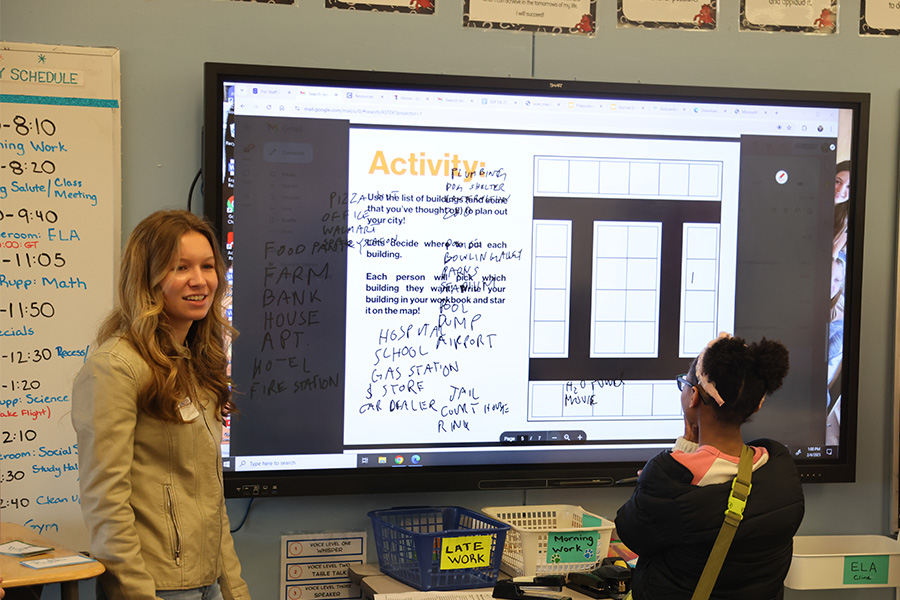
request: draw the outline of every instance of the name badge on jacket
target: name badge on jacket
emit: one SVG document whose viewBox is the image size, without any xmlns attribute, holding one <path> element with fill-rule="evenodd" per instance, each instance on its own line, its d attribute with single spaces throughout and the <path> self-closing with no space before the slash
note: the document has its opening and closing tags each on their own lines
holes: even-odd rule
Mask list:
<svg viewBox="0 0 900 600">
<path fill-rule="evenodd" d="M 185 422 L 190 422 L 196 419 L 199 415 L 199 413 L 189 397 L 183 400 L 178 406 L 178 408 L 180 415 Z"/>
</svg>

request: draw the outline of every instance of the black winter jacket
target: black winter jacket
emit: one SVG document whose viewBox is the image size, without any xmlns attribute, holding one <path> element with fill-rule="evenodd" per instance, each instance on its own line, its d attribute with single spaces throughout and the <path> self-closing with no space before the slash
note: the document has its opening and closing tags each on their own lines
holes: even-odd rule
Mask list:
<svg viewBox="0 0 900 600">
<path fill-rule="evenodd" d="M 634 600 L 689 600 L 696 585 L 723 522 L 731 482 L 700 487 L 691 484 L 693 474 L 667 451 L 651 459 L 641 472 L 635 492 L 629 501 L 619 509 L 615 522 L 620 540 L 640 556 L 632 579 Z M 793 537 L 801 522 L 804 512 L 804 498 L 797 470 L 789 453 L 783 445 L 771 440 L 755 440 L 749 445 L 767 448 L 769 461 L 752 473 L 750 494 L 744 514 L 711 596 L 714 600 L 769 600 L 783 597 L 783 582 L 791 562 Z"/>
</svg>

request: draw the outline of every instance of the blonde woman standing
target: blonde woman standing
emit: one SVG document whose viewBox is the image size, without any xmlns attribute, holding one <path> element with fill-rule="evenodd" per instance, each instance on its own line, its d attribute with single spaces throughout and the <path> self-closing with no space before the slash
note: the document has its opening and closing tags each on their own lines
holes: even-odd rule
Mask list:
<svg viewBox="0 0 900 600">
<path fill-rule="evenodd" d="M 224 335 L 234 333 L 219 309 L 224 290 L 224 263 L 210 224 L 187 211 L 161 211 L 148 216 L 132 231 L 123 254 L 117 305 L 99 330 L 96 347 L 77 376 L 73 385 L 72 418 L 77 434 L 82 508 L 91 538 L 91 552 L 108 569 L 100 578 L 98 597 L 113 600 L 242 600 L 250 597 L 233 544 L 224 503 L 220 451 L 223 416 L 234 411 L 226 367 Z"/>
</svg>

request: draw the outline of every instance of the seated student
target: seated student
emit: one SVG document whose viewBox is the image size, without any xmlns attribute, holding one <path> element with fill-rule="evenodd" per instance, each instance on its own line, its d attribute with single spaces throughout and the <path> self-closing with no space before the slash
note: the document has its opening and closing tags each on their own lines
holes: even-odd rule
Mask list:
<svg viewBox="0 0 900 600">
<path fill-rule="evenodd" d="M 675 449 L 653 457 L 640 473 L 634 495 L 619 509 L 615 522 L 620 540 L 639 555 L 633 578 L 632 594 L 635 600 L 690 599 L 722 525 L 733 478 L 737 473 L 742 446 L 741 425 L 761 408 L 768 395 L 780 387 L 789 367 L 788 350 L 779 342 L 765 340 L 748 345 L 740 338 L 720 333 L 693 362 L 687 375 L 677 377 L 684 414 L 685 434 L 676 441 Z M 783 582 L 791 562 L 793 537 L 804 515 L 804 500 L 798 472 L 787 449 L 776 441 L 762 439 L 748 443 L 753 451 L 752 486 L 743 516 L 710 597 L 716 599 L 768 600 L 783 597 Z"/>
</svg>

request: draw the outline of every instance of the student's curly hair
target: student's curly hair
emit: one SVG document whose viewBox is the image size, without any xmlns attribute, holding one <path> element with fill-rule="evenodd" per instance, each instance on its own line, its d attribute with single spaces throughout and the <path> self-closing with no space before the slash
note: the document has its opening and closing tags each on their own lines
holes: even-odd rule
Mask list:
<svg viewBox="0 0 900 600">
<path fill-rule="evenodd" d="M 763 397 L 774 392 L 780 388 L 789 369 L 789 352 L 782 343 L 764 338 L 748 345 L 741 337 L 721 337 L 705 350 L 702 367 L 708 380 L 713 382 L 724 403 L 716 408 L 716 416 L 722 422 L 739 425 L 747 421 L 758 408 Z M 694 359 L 690 372 L 692 383 L 696 378 L 694 374 L 698 359 Z"/>
<path fill-rule="evenodd" d="M 226 371 L 225 335 L 235 338 L 236 332 L 222 314 L 221 303 L 227 286 L 224 263 L 214 231 L 208 222 L 188 211 L 172 210 L 154 212 L 139 223 L 129 237 L 122 257 L 116 306 L 101 326 L 98 335 L 98 344 L 114 336 L 119 336 L 130 343 L 149 366 L 151 375 L 144 388 L 138 392 L 138 407 L 147 413 L 160 419 L 181 422 L 176 406 L 186 397 L 195 397 L 196 392 L 192 389 L 192 373 L 199 386 L 212 391 L 216 398 L 218 412 L 225 415 L 236 411 L 231 398 L 231 380 Z M 212 299 L 212 306 L 204 319 L 194 322 L 188 333 L 185 346 L 178 343 L 165 316 L 161 284 L 178 259 L 182 235 L 197 231 L 208 240 L 214 255 L 215 269 L 219 284 Z"/>
</svg>

